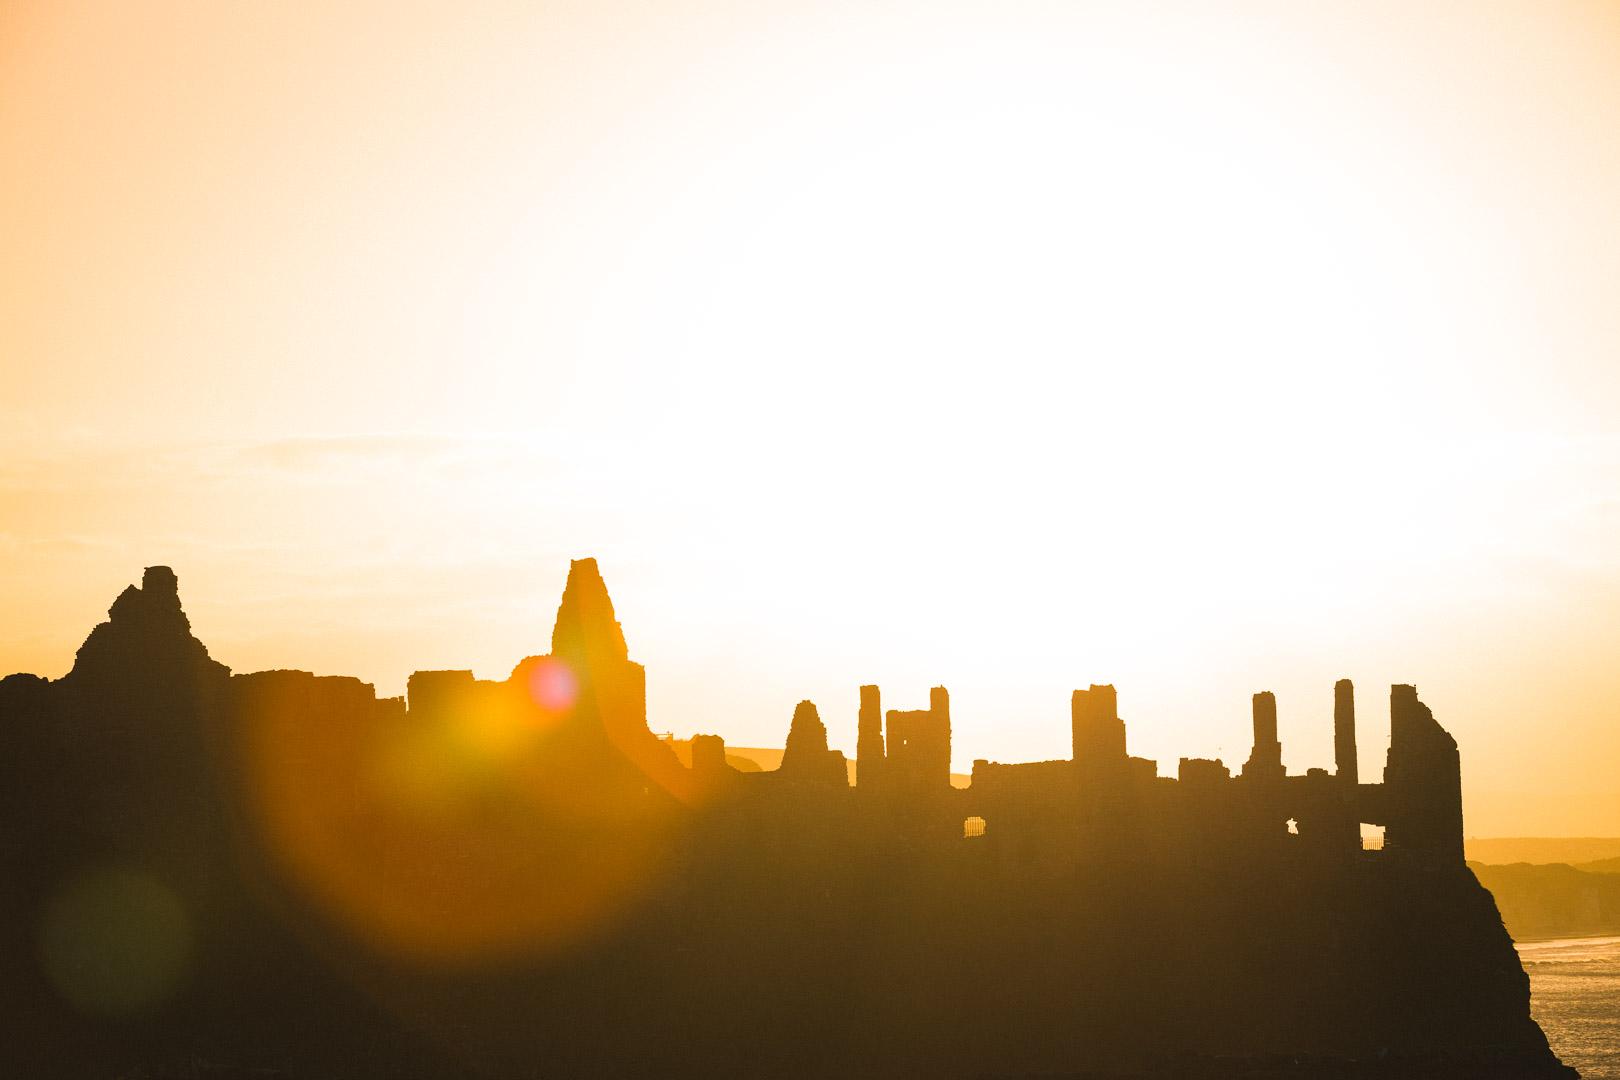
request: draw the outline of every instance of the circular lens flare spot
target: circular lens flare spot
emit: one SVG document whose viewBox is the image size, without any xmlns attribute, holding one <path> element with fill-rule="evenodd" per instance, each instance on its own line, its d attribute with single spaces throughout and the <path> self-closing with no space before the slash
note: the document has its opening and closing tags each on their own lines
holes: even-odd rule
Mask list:
<svg viewBox="0 0 1620 1080">
<path fill-rule="evenodd" d="M 188 964 L 191 942 L 189 921 L 177 896 L 157 880 L 122 869 L 104 868 L 86 874 L 59 892 L 45 909 L 40 930 L 40 954 L 45 974 L 62 997 L 88 1015 L 127 1016 L 147 1013 L 161 1005 L 179 987 Z"/>
<path fill-rule="evenodd" d="M 566 663 L 554 657 L 545 657 L 536 665 L 530 676 L 529 685 L 531 697 L 541 708 L 553 713 L 563 713 L 572 708 L 578 696 L 578 681 L 574 673 Z"/>
</svg>

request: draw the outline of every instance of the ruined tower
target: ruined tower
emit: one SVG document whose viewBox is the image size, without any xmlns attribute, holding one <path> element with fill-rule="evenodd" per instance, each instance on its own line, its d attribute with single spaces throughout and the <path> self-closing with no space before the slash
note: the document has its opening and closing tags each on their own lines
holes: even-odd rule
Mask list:
<svg viewBox="0 0 1620 1080">
<path fill-rule="evenodd" d="M 1358 784 L 1358 766 L 1355 721 L 1354 692 L 1351 679 L 1340 679 L 1335 685 L 1334 732 L 1336 773 L 1342 784 L 1352 788 Z"/>
<path fill-rule="evenodd" d="M 1250 757 L 1242 769 L 1242 776 L 1264 780 L 1279 780 L 1286 774 L 1281 761 L 1281 748 L 1277 733 L 1277 711 L 1275 695 L 1269 691 L 1253 694 L 1252 703 L 1253 725 L 1253 748 Z"/>
<path fill-rule="evenodd" d="M 1073 760 L 1083 773 L 1093 774 L 1123 771 L 1127 759 L 1125 727 L 1118 715 L 1116 690 L 1112 685 L 1092 684 L 1088 690 L 1074 690 L 1071 700 L 1072 743 Z"/>
<path fill-rule="evenodd" d="M 885 782 L 898 790 L 921 792 L 945 792 L 950 787 L 950 722 L 948 693 L 944 687 L 933 687 L 930 693 L 930 706 L 927 710 L 889 711 L 887 715 L 887 758 L 884 770 Z"/>
<path fill-rule="evenodd" d="M 568 696 L 572 696 L 570 724 L 599 725 L 622 750 L 627 742 L 642 742 L 651 735 L 646 728 L 645 669 L 629 658 L 627 644 L 604 581 L 594 558 L 572 560 L 554 625 L 550 659 L 563 665 L 572 682 Z M 513 673 L 512 680 L 531 681 L 544 666 L 539 657 L 522 660 Z"/>
<path fill-rule="evenodd" d="M 875 685 L 862 685 L 860 689 L 860 701 L 858 718 L 857 765 L 856 784 L 870 791 L 881 786 L 885 761 L 885 749 L 879 687 Z"/>
<path fill-rule="evenodd" d="M 580 786 L 622 784 L 626 790 L 660 790 L 679 798 L 688 798 L 691 775 L 667 745 L 650 731 L 646 722 L 645 668 L 629 658 L 628 646 L 595 558 L 572 560 L 553 629 L 550 654 L 521 659 L 505 682 L 519 709 L 537 715 L 532 726 L 544 736 L 550 765 L 558 771 L 560 783 Z"/>
<path fill-rule="evenodd" d="M 616 617 L 607 588 L 594 558 L 572 560 L 554 625 L 551 645 L 552 655 L 563 657 L 588 657 L 595 661 L 628 662 L 628 648 L 621 626 Z"/>
<path fill-rule="evenodd" d="M 848 787 L 846 760 L 842 753 L 829 749 L 826 729 L 813 702 L 805 700 L 798 703 L 793 714 L 778 775 L 786 779 L 833 787 Z"/>
<path fill-rule="evenodd" d="M 1461 864 L 1464 858 L 1459 755 L 1455 739 L 1436 722 L 1430 709 L 1419 700 L 1415 685 L 1394 685 L 1391 689 L 1391 737 L 1384 777 L 1385 801 L 1388 817 L 1384 844 L 1389 850 L 1442 864 Z"/>
</svg>

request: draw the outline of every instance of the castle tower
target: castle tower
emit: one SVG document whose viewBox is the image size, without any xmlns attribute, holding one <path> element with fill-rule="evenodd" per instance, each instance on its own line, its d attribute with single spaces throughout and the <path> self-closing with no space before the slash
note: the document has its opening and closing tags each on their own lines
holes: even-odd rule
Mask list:
<svg viewBox="0 0 1620 1080">
<path fill-rule="evenodd" d="M 857 763 L 856 780 L 857 786 L 875 791 L 882 783 L 886 756 L 885 749 L 879 686 L 863 684 L 860 688 L 860 701 L 858 719 Z"/>
<path fill-rule="evenodd" d="M 620 624 L 616 618 L 611 599 L 594 557 L 572 561 L 554 625 L 551 648 L 551 655 L 564 658 L 587 657 L 594 661 L 624 662 L 629 660 L 627 644 Z"/>
<path fill-rule="evenodd" d="M 553 629 L 550 654 L 523 658 L 506 681 L 518 699 L 547 717 L 538 727 L 546 732 L 548 762 L 570 783 L 585 788 L 622 784 L 626 790 L 661 790 L 682 800 L 690 796 L 691 771 L 680 764 L 672 749 L 649 730 L 646 720 L 645 668 L 629 659 L 627 643 L 595 558 L 572 560 Z"/>
<path fill-rule="evenodd" d="M 1275 695 L 1269 691 L 1253 694 L 1252 705 L 1254 745 L 1250 757 L 1243 767 L 1241 776 L 1267 780 L 1281 779 L 1285 773 L 1281 760 L 1281 748 L 1277 733 L 1277 711 Z"/>
<path fill-rule="evenodd" d="M 1419 700 L 1415 685 L 1393 685 L 1391 691 L 1391 739 L 1384 776 L 1385 794 L 1388 817 L 1385 839 L 1386 848 L 1437 864 L 1461 865 L 1464 858 L 1459 754 L 1455 739 L 1436 722 L 1430 709 Z"/>
<path fill-rule="evenodd" d="M 527 685 L 550 674 L 564 685 L 556 698 L 565 704 L 568 725 L 604 730 L 619 747 L 651 737 L 646 727 L 645 669 L 629 659 L 627 644 L 606 586 L 594 558 L 572 560 L 553 628 L 551 652 L 547 658 L 529 657 L 519 663 L 511 678 Z M 565 674 L 555 675 L 559 664 Z"/>
<path fill-rule="evenodd" d="M 846 760 L 841 753 L 829 749 L 826 729 L 813 702 L 803 699 L 795 708 L 778 773 L 782 778 L 832 787 L 848 787 Z"/>
<path fill-rule="evenodd" d="M 1074 690 L 1071 700 L 1072 754 L 1076 764 L 1084 773 L 1106 773 L 1123 769 L 1127 758 L 1125 727 L 1118 715 L 1116 690 L 1113 686 L 1092 684 L 1088 690 Z"/>
<path fill-rule="evenodd" d="M 948 693 L 944 687 L 935 687 L 930 691 L 930 709 L 908 711 L 890 710 L 886 715 L 887 755 L 884 771 L 885 783 L 897 790 L 936 793 L 947 791 L 950 786 L 950 722 Z"/>
<path fill-rule="evenodd" d="M 1353 788 L 1358 784 L 1358 766 L 1353 683 L 1348 679 L 1341 679 L 1335 685 L 1334 729 L 1336 774 L 1343 785 Z"/>
</svg>

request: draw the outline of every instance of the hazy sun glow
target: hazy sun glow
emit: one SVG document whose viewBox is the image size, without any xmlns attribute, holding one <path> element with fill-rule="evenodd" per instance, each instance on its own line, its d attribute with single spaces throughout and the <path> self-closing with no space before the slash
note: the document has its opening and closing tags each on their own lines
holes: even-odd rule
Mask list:
<svg viewBox="0 0 1620 1080">
<path fill-rule="evenodd" d="M 647 686 L 653 728 L 779 747 L 795 701 L 814 698 L 837 746 L 853 751 L 856 686 L 879 681 L 889 707 L 920 706 L 935 682 L 951 687 L 957 764 L 1066 755 L 1068 690 L 1097 680 L 1117 683 L 1134 754 L 1245 757 L 1250 692 L 1276 690 L 1289 767 L 1330 764 L 1332 681 L 1348 675 L 1360 688 L 1363 775 L 1381 768 L 1388 683 L 1413 681 L 1462 745 L 1470 835 L 1619 833 L 1620 449 L 1620 10 L 1611 5 L 1358 5 L 1340 10 L 1041 4 L 492 4 L 403 11 L 394 6 L 19 3 L 0 14 L 0 277 L 0 669 L 59 675 L 115 593 L 151 562 L 174 565 L 197 634 L 236 671 L 287 666 L 358 675 L 396 694 L 413 668 L 472 668 L 493 679 L 542 651 L 569 556 L 598 556 Z M 571 701 L 567 673 L 535 672 L 536 700 Z"/>
</svg>

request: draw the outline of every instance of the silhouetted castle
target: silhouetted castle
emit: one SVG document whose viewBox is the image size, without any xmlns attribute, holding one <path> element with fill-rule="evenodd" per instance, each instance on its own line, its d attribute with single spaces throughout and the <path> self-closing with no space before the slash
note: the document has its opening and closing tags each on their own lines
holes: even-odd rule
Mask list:
<svg viewBox="0 0 1620 1080">
<path fill-rule="evenodd" d="M 1458 747 L 1408 685 L 1391 688 L 1391 741 L 1382 784 L 1358 779 L 1353 687 L 1335 686 L 1335 771 L 1284 772 L 1273 694 L 1254 695 L 1254 750 L 1235 777 L 1222 761 L 1182 758 L 1175 779 L 1130 754 L 1112 685 L 1073 692 L 1071 760 L 974 764 L 968 788 L 950 785 L 950 697 L 936 686 L 925 709 L 883 711 L 877 686 L 860 687 L 855 785 L 813 702 L 794 708 L 779 769 L 739 772 L 718 735 L 695 736 L 682 757 L 647 727 L 644 668 L 633 661 L 594 560 L 573 562 L 547 654 L 522 660 L 505 681 L 478 680 L 468 671 L 415 672 L 404 697 L 379 699 L 367 683 L 288 670 L 233 676 L 191 636 L 171 570 L 156 566 L 120 596 L 61 681 L 15 675 L 0 682 L 0 810 L 8 827 L 1 912 L 9 955 L 37 957 L 5 978 L 0 1006 L 26 1022 L 7 1054 L 33 1074 L 96 1076 L 199 1059 L 310 1076 L 610 1075 L 859 1076 L 1112 1075 L 1565 1076 L 1528 1013 L 1528 984 L 1490 898 L 1464 866 Z M 127 971 L 95 951 L 109 919 L 144 940 L 173 923 L 184 946 Z M 1385 826 L 1383 850 L 1362 851 L 1361 824 Z"/>
</svg>

